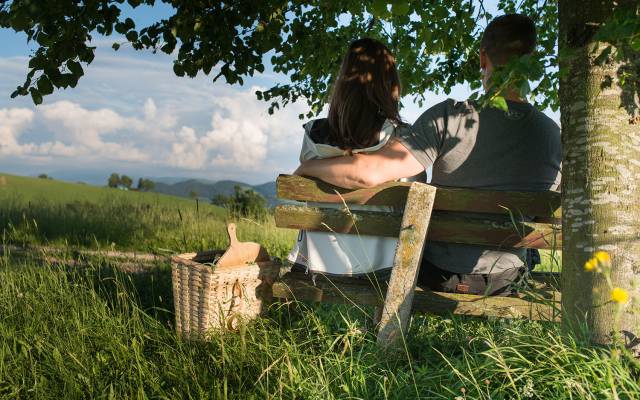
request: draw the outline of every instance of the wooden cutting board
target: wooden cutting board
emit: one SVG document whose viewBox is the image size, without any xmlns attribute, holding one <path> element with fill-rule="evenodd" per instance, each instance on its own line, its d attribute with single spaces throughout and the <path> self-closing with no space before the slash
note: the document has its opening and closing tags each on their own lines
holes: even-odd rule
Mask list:
<svg viewBox="0 0 640 400">
<path fill-rule="evenodd" d="M 239 242 L 236 235 L 236 225 L 233 223 L 228 223 L 227 230 L 229 237 L 230 245 L 226 252 L 221 256 L 216 265 L 218 267 L 223 267 L 240 265 L 244 264 L 271 260 L 267 251 L 267 250 L 257 243 L 251 242 Z"/>
</svg>

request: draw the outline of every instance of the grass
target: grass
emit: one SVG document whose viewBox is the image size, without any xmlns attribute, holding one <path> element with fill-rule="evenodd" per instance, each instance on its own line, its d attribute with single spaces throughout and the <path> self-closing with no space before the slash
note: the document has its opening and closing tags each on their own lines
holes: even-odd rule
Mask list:
<svg viewBox="0 0 640 400">
<path fill-rule="evenodd" d="M 225 227 L 229 219 L 225 210 L 216 206 L 188 199 L 154 193 L 134 192 L 57 181 L 0 174 L 0 204 L 0 226 L 4 226 L 3 233 L 4 242 L 21 246 L 38 245 L 51 245 L 106 249 L 135 250 L 149 252 L 170 252 L 174 253 L 226 248 L 228 244 Z M 272 218 L 259 222 L 245 219 L 237 221 L 239 239 L 261 243 L 275 257 L 284 258 L 294 242 L 297 234 L 294 230 L 277 228 Z M 560 252 L 542 251 L 542 264 L 536 268 L 541 271 L 559 271 Z"/>
<path fill-rule="evenodd" d="M 617 349 L 596 348 L 563 335 L 557 324 L 519 320 L 485 320 L 455 317 L 416 316 L 412 320 L 405 351 L 391 356 L 379 353 L 370 321 L 357 308 L 345 306 L 273 305 L 266 316 L 255 321 L 237 333 L 216 333 L 210 343 L 184 342 L 175 335 L 169 264 L 164 263 L 135 273 L 119 272 L 101 257 L 90 258 L 87 268 L 52 265 L 28 258 L 17 259 L 5 254 L 0 262 L 0 398 L 79 398 L 344 399 L 635 399 L 640 392 L 638 365 Z M 226 247 L 223 210 L 182 199 L 30 179 L 10 177 L 0 189 L 0 216 L 4 243 L 117 249 L 186 251 Z M 272 219 L 260 224 L 242 219 L 239 228 L 241 239 L 259 241 L 275 256 L 284 257 L 295 237 L 295 231 L 275 229 Z M 557 269 L 552 261 L 546 261 L 545 269 Z M 49 190 L 61 192 L 45 197 Z M 64 190 L 76 190 L 72 196 Z"/>
<path fill-rule="evenodd" d="M 150 192 L 141 192 L 122 190 L 105 187 L 101 187 L 77 183 L 72 183 L 56 180 L 35 178 L 11 175 L 0 173 L 0 201 L 17 201 L 26 203 L 47 201 L 53 204 L 67 204 L 76 202 L 85 203 L 83 202 L 100 203 L 106 198 L 114 200 L 136 204 L 148 204 L 160 207 L 195 207 L 195 201 L 189 199 Z M 217 207 L 204 204 L 205 208 L 221 210 Z"/>
<path fill-rule="evenodd" d="M 51 245 L 106 249 L 133 250 L 149 252 L 169 252 L 174 253 L 227 247 L 228 243 L 225 226 L 228 220 L 226 211 L 219 207 L 192 200 L 154 193 L 132 192 L 41 179 L 9 176 L 5 176 L 5 185 L 0 187 L 0 224 L 5 242 L 22 246 L 37 245 Z M 272 217 L 263 222 L 244 220 L 237 221 L 239 239 L 260 242 L 272 255 L 283 259 L 296 239 L 296 231 L 275 228 Z"/>
<path fill-rule="evenodd" d="M 29 260 L 16 261 L 6 258 L 0 259 L 0 398 L 96 398 L 327 399 L 405 399 L 409 398 L 452 399 L 567 399 L 636 398 L 640 389 L 634 364 L 603 349 L 593 348 L 563 336 L 555 324 L 524 321 L 492 320 L 486 321 L 460 318 L 418 317 L 413 319 L 406 353 L 390 357 L 378 355 L 368 321 L 354 308 L 321 306 L 313 309 L 302 306 L 293 311 L 282 305 L 274 305 L 268 315 L 237 334 L 216 334 L 210 343 L 180 341 L 171 327 L 171 293 L 167 285 L 169 265 L 162 265 L 146 274 L 128 275 L 116 272 L 106 263 L 96 262 L 87 268 L 68 268 L 37 264 Z"/>
</svg>

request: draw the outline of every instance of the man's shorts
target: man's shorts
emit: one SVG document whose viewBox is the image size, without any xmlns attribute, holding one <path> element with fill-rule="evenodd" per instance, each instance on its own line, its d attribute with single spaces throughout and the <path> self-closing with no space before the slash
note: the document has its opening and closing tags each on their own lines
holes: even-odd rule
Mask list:
<svg viewBox="0 0 640 400">
<path fill-rule="evenodd" d="M 516 294 L 515 287 L 522 277 L 525 272 L 525 267 L 515 268 L 509 269 L 501 272 L 488 274 L 461 274 L 443 270 L 423 259 L 418 278 L 418 285 L 432 290 L 442 292 L 497 296 L 510 296 Z"/>
</svg>

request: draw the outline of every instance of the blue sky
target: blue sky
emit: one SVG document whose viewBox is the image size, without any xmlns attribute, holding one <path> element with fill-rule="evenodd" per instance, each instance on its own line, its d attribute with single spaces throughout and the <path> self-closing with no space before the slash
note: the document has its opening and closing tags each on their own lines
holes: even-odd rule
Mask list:
<svg viewBox="0 0 640 400">
<path fill-rule="evenodd" d="M 117 53 L 110 48 L 117 37 L 93 37 L 97 50 L 95 61 L 85 69 L 85 75 L 74 89 L 62 90 L 46 97 L 42 105 L 35 107 L 29 97 L 10 99 L 9 94 L 24 80 L 30 49 L 25 37 L 10 30 L 0 30 L 0 143 L 0 171 L 24 175 L 49 174 L 57 178 L 103 184 L 111 172 L 124 173 L 134 177 L 193 177 L 214 180 L 233 179 L 255 184 L 273 180 L 278 173 L 291 172 L 297 165 L 303 130 L 297 114 L 308 111 L 304 103 L 293 104 L 271 116 L 267 112 L 267 103 L 257 100 L 254 93 L 257 88 L 267 88 L 278 82 L 287 82 L 287 77 L 267 69 L 264 74 L 247 80 L 244 86 L 231 86 L 222 82 L 212 83 L 210 78 L 201 74 L 194 78 L 177 78 L 172 71 L 172 56 L 135 51 L 124 45 Z M 171 7 L 161 3 L 157 6 L 125 10 L 141 26 L 171 14 Z M 406 97 L 402 117 L 410 122 L 417 118 L 421 110 Z M 464 99 L 471 93 L 467 87 L 455 87 L 449 97 Z M 429 93 L 425 108 L 448 97 Z"/>
</svg>

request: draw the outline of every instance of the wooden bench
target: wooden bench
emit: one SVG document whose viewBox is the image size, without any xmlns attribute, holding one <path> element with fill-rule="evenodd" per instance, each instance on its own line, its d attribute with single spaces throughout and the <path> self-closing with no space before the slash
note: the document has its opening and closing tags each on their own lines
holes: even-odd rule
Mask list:
<svg viewBox="0 0 640 400">
<path fill-rule="evenodd" d="M 536 289 L 516 297 L 496 297 L 434 292 L 416 287 L 417 275 L 426 238 L 433 241 L 521 248 L 554 249 L 561 248 L 560 213 L 560 194 L 553 192 L 513 192 L 438 188 L 426 184 L 393 182 L 367 189 L 351 190 L 336 187 L 317 180 L 296 176 L 280 175 L 277 180 L 277 197 L 288 202 L 275 208 L 275 218 L 277 227 L 316 231 L 392 237 L 399 238 L 389 284 L 377 285 L 362 279 L 318 277 L 313 283 L 306 274 L 290 272 L 273 285 L 274 298 L 308 301 L 347 303 L 380 307 L 377 343 L 385 347 L 397 345 L 405 330 L 411 312 L 452 313 L 479 316 L 517 317 L 547 320 L 557 320 L 559 307 L 559 289 L 557 273 L 532 274 Z M 349 205 L 370 206 L 390 206 L 398 212 L 379 212 L 360 207 L 350 210 Z M 329 206 L 309 206 L 305 203 L 334 203 L 333 207 Z M 522 222 L 521 216 L 526 216 L 534 222 Z M 335 208 L 335 203 L 342 204 L 342 208 Z"/>
</svg>

